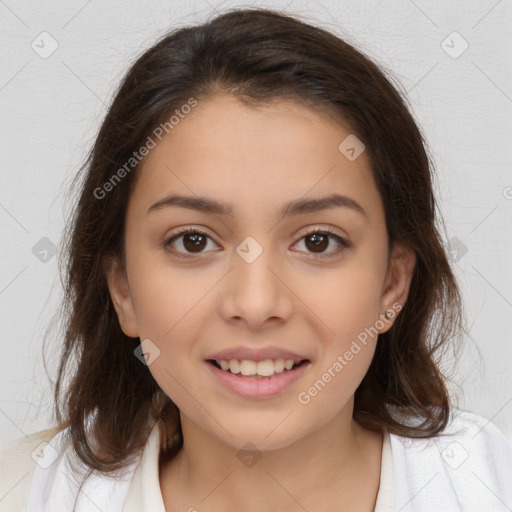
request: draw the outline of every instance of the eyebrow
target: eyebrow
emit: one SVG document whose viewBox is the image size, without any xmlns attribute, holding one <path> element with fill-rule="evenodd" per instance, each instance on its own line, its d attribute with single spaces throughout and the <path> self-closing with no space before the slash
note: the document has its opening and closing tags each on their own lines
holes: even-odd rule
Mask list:
<svg viewBox="0 0 512 512">
<path fill-rule="evenodd" d="M 289 202 L 282 205 L 278 212 L 278 217 L 286 217 L 340 207 L 349 208 L 357 212 L 368 220 L 368 215 L 361 205 L 353 199 L 347 196 L 339 194 L 334 194 L 321 198 L 300 198 Z M 225 202 L 202 196 L 187 196 L 172 194 L 156 202 L 149 207 L 147 213 L 160 210 L 169 207 L 180 207 L 194 210 L 202 212 L 220 215 L 231 215 L 233 210 L 232 205 Z"/>
</svg>

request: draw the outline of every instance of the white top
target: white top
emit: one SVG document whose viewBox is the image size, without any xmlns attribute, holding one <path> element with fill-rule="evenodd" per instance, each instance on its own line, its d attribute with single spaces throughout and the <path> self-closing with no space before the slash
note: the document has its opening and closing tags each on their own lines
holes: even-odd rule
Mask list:
<svg viewBox="0 0 512 512">
<path fill-rule="evenodd" d="M 451 421 L 442 434 L 428 439 L 412 439 L 385 432 L 382 457 L 380 483 L 375 512 L 456 512 L 503 512 L 512 510 L 512 440 L 495 425 L 484 418 L 470 412 L 454 411 Z M 44 430 L 5 446 L 0 453 L 0 512 L 71 512 L 76 501 L 75 512 L 165 512 L 159 481 L 160 431 L 156 425 L 150 434 L 142 453 L 129 467 L 118 473 L 118 478 L 92 472 L 79 491 L 82 479 L 73 479 L 70 469 L 71 446 L 65 435 L 66 431 Z"/>
</svg>

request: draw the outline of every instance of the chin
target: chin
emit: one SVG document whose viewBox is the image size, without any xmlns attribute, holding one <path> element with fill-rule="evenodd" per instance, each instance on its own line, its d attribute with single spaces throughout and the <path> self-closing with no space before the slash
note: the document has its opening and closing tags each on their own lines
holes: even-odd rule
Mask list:
<svg viewBox="0 0 512 512">
<path fill-rule="evenodd" d="M 246 419 L 235 425 L 231 423 L 223 425 L 229 433 L 221 429 L 215 427 L 215 433 L 210 432 L 222 442 L 237 450 L 249 450 L 268 451 L 277 450 L 288 447 L 302 438 L 307 435 L 307 432 L 298 432 L 295 430 L 291 431 L 290 424 L 284 425 L 282 416 L 280 421 L 275 422 L 250 422 Z M 247 425 L 251 425 L 250 429 Z"/>
</svg>

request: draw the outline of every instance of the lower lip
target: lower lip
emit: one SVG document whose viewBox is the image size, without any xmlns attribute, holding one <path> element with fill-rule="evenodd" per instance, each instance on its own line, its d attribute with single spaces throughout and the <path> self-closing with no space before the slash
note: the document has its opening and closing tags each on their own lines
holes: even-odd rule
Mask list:
<svg viewBox="0 0 512 512">
<path fill-rule="evenodd" d="M 246 377 L 239 377 L 229 372 L 220 369 L 210 362 L 206 361 L 206 365 L 208 366 L 220 383 L 241 396 L 252 398 L 263 398 L 277 395 L 285 388 L 290 385 L 303 375 L 303 374 L 310 364 L 309 360 L 293 370 L 288 370 L 278 374 L 274 374 L 273 377 L 266 379 Z"/>
</svg>

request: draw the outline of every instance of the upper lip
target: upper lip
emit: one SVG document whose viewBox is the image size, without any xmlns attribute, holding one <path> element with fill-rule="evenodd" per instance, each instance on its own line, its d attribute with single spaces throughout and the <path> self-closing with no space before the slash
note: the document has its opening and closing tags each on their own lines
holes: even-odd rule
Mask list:
<svg viewBox="0 0 512 512">
<path fill-rule="evenodd" d="M 221 360 L 229 361 L 234 359 L 239 360 L 250 360 L 258 362 L 270 359 L 275 360 L 279 359 L 300 361 L 309 359 L 306 356 L 287 350 L 277 347 L 265 347 L 255 348 L 239 346 L 226 349 L 217 352 L 207 357 L 207 359 L 220 361 Z"/>
</svg>

